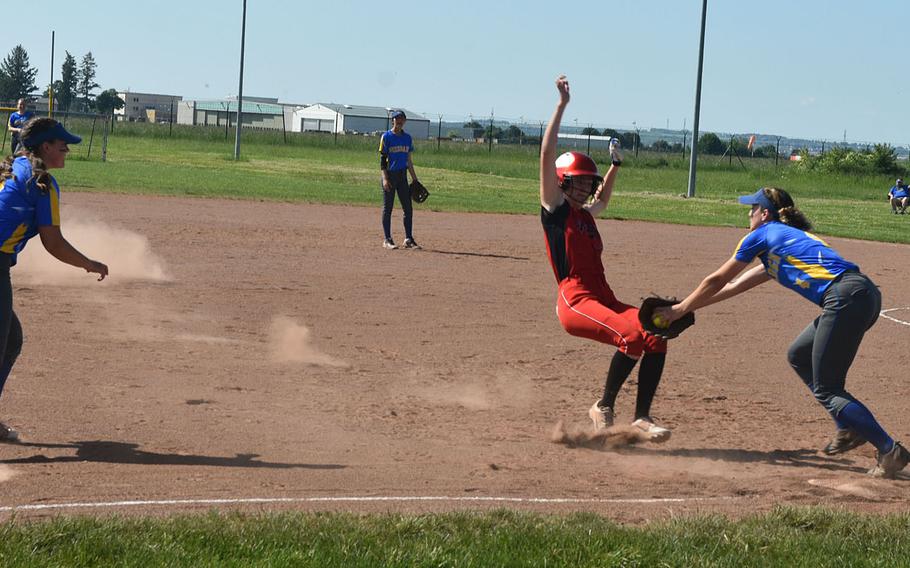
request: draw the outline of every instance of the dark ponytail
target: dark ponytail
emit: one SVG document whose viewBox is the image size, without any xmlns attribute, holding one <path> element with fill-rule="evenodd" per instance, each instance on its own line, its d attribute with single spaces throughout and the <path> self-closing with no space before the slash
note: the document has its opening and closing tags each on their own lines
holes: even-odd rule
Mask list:
<svg viewBox="0 0 910 568">
<path fill-rule="evenodd" d="M 767 187 L 763 189 L 765 195 L 777 208 L 777 215 L 780 221 L 789 226 L 806 231 L 811 230 L 812 226 L 811 223 L 804 213 L 797 209 L 790 195 L 782 189 L 774 187 Z"/>
<path fill-rule="evenodd" d="M 48 192 L 50 185 L 50 175 L 47 171 L 45 163 L 37 152 L 38 148 L 25 146 L 24 142 L 32 137 L 55 127 L 58 122 L 51 118 L 44 117 L 33 119 L 27 122 L 20 133 L 19 138 L 23 143 L 18 155 L 28 158 L 32 171 L 32 176 L 26 183 L 33 183 L 44 193 Z M 0 165 L 0 184 L 13 177 L 12 166 L 16 156 L 11 156 L 6 157 Z"/>
</svg>

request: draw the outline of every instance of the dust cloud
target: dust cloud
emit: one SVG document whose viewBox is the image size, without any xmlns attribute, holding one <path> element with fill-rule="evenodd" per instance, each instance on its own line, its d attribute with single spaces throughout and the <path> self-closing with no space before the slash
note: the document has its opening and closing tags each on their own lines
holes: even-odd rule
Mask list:
<svg viewBox="0 0 910 568">
<path fill-rule="evenodd" d="M 105 263 L 109 268 L 111 275 L 101 284 L 133 280 L 146 281 L 170 281 L 164 266 L 163 260 L 152 252 L 147 238 L 130 230 L 116 228 L 94 219 L 81 211 L 68 209 L 61 226 L 64 237 L 81 252 L 90 258 Z M 97 275 L 89 275 L 84 270 L 62 263 L 50 255 L 41 244 L 40 236 L 35 236 L 19 256 L 17 266 L 13 269 L 17 279 L 27 284 L 74 285 L 97 285 Z"/>
<path fill-rule="evenodd" d="M 300 363 L 308 365 L 336 367 L 348 367 L 347 363 L 320 352 L 311 344 L 311 331 L 306 326 L 298 324 L 293 319 L 285 317 L 275 317 L 270 326 L 268 343 L 272 360 L 276 362 L 289 363 Z"/>
<path fill-rule="evenodd" d="M 0 483 L 7 481 L 18 473 L 8 466 L 0 465 Z"/>
<path fill-rule="evenodd" d="M 567 429 L 561 420 L 555 425 L 550 438 L 552 442 L 565 445 L 571 448 L 579 447 L 583 448 L 609 450 L 651 441 L 645 433 L 630 426 L 613 426 L 609 428 L 597 431 L 576 429 Z"/>
</svg>

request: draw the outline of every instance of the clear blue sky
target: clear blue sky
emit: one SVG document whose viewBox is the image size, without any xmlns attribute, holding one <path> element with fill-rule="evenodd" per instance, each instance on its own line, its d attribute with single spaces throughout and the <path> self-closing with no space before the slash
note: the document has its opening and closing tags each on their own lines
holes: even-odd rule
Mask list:
<svg viewBox="0 0 910 568">
<path fill-rule="evenodd" d="M 285 0 L 248 0 L 247 39 L 244 94 L 298 103 L 326 102 L 403 107 L 437 118 L 489 117 L 491 110 L 504 119 L 547 120 L 557 97 L 553 82 L 559 72 L 569 76 L 573 97 L 565 122 L 618 128 L 649 127 L 692 128 L 701 0 L 577 0 L 573 3 L 536 0 L 431 0 L 296 2 Z M 876 141 L 910 145 L 910 97 L 906 83 L 910 46 L 910 3 L 906 0 L 764 0 L 759 2 L 709 0 L 700 131 L 752 132 L 831 140 Z M 90 0 L 81 3 L 52 0 L 29 12 L 24 23 L 6 26 L 4 57 L 15 44 L 23 44 L 39 73 L 38 85 L 48 82 L 51 29 L 56 31 L 55 78 L 66 49 L 78 58 L 90 50 L 95 56 L 101 88 L 175 94 L 188 98 L 211 99 L 237 94 L 242 0 L 201 0 L 110 3 Z"/>
</svg>

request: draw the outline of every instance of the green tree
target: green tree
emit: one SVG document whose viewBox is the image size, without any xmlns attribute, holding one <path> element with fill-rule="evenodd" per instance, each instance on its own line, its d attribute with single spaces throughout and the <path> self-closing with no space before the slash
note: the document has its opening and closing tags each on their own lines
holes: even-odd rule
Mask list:
<svg viewBox="0 0 910 568">
<path fill-rule="evenodd" d="M 591 127 L 585 127 L 581 132 L 582 135 L 589 135 L 598 136 L 600 135 L 600 131 L 598 129 Z"/>
<path fill-rule="evenodd" d="M 622 133 L 619 137 L 621 144 L 622 148 L 631 151 L 635 148 L 640 146 L 641 140 L 639 134 L 632 131 Z"/>
<path fill-rule="evenodd" d="M 95 108 L 99 114 L 112 114 L 115 109 L 123 108 L 125 103 L 118 95 L 116 89 L 107 89 L 109 90 L 102 91 L 96 98 L 94 102 Z"/>
<path fill-rule="evenodd" d="M 671 148 L 670 144 L 664 140 L 657 140 L 651 146 L 652 150 L 659 152 L 670 152 Z"/>
<path fill-rule="evenodd" d="M 520 140 L 524 136 L 520 128 L 514 125 L 510 125 L 503 133 L 503 138 L 509 140 Z"/>
<path fill-rule="evenodd" d="M 503 131 L 500 127 L 494 126 L 487 126 L 483 133 L 483 138 L 492 138 L 497 139 L 502 138 Z"/>
<path fill-rule="evenodd" d="M 698 141 L 698 151 L 704 154 L 719 155 L 723 154 L 727 147 L 725 143 L 721 141 L 717 135 L 709 132 L 701 136 Z"/>
<path fill-rule="evenodd" d="M 77 93 L 81 99 L 85 108 L 90 108 L 93 95 L 92 91 L 100 86 L 95 81 L 97 65 L 90 51 L 82 59 L 81 63 L 78 70 L 77 89 Z"/>
<path fill-rule="evenodd" d="M 30 66 L 28 54 L 22 45 L 16 45 L 0 65 L 0 100 L 13 102 L 21 98 L 27 98 L 38 89 L 35 80 L 38 70 Z"/>
<path fill-rule="evenodd" d="M 76 100 L 79 75 L 77 64 L 75 57 L 66 50 L 64 61 L 62 65 L 62 74 L 61 79 L 55 82 L 55 94 L 58 105 L 65 111 L 68 111 Z"/>
<path fill-rule="evenodd" d="M 606 128 L 605 130 L 604 128 L 602 135 L 614 138 L 620 138 L 620 133 L 617 131 L 611 128 Z"/>
</svg>

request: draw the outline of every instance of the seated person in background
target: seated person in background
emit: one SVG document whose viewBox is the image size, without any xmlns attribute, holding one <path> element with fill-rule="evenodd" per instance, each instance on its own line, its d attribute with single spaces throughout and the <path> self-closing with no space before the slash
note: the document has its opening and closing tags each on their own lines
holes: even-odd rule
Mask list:
<svg viewBox="0 0 910 568">
<path fill-rule="evenodd" d="M 902 179 L 898 178 L 896 181 L 894 186 L 889 190 L 888 196 L 894 214 L 904 214 L 910 200 L 910 192 L 908 192 L 908 187 L 904 184 Z"/>
</svg>

